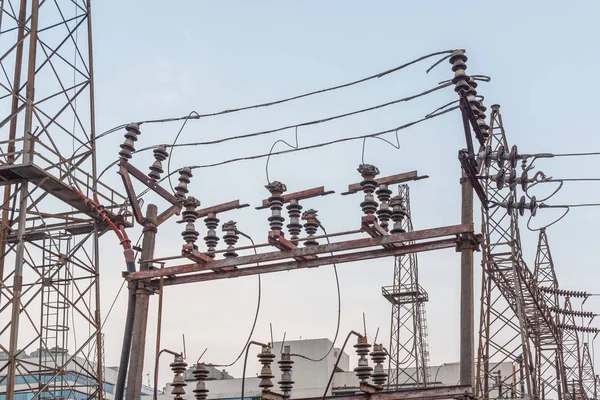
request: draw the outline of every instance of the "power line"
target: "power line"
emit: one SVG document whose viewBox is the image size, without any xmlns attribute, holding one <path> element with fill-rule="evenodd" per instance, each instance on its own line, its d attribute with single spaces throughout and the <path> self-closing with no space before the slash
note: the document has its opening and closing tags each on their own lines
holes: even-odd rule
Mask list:
<svg viewBox="0 0 600 400">
<path fill-rule="evenodd" d="M 174 147 L 183 147 L 218 144 L 230 141 L 265 135 L 291 129 L 320 124 L 347 117 L 375 110 L 403 102 L 407 102 L 450 86 L 450 84 L 443 84 L 414 95 L 398 99 L 366 108 L 312 121 L 304 122 L 298 124 L 288 125 L 272 129 L 260 131 L 207 141 L 177 144 Z M 147 147 L 135 151 L 138 153 L 154 149 L 160 145 L 154 145 Z M 173 147 L 173 144 L 172 146 L 166 145 L 168 147 Z"/>
<path fill-rule="evenodd" d="M 169 157 L 167 163 L 167 172 L 169 177 L 168 182 L 172 192 L 173 191 L 174 191 L 170 176 L 170 167 L 174 149 L 179 138 L 181 134 L 187 123 L 192 116 L 192 114 L 194 114 L 198 115 L 199 114 L 195 111 L 191 111 L 189 115 L 188 113 L 188 118 L 185 119 L 174 140 L 171 146 L 171 150 L 169 153 Z"/>
<path fill-rule="evenodd" d="M 407 128 L 425 121 L 445 114 L 458 108 L 459 107 L 454 107 L 441 112 L 400 126 L 395 128 L 364 135 L 339 139 L 308 146 L 271 153 L 266 153 L 252 156 L 236 158 L 210 164 L 191 166 L 190 169 L 197 169 L 213 167 L 236 162 L 257 159 L 277 155 L 285 154 L 300 151 L 323 147 L 344 142 L 375 137 Z M 175 172 L 170 173 L 174 174 Z"/>
<path fill-rule="evenodd" d="M 185 116 L 159 119 L 151 119 L 135 122 L 139 125 L 145 124 L 174 122 L 184 120 L 197 119 L 210 117 L 233 113 L 248 110 L 276 105 L 319 94 L 356 85 L 376 78 L 380 78 L 432 57 L 444 54 L 451 54 L 454 50 L 446 50 L 428 54 L 391 69 L 357 80 L 323 89 L 318 90 L 274 101 L 236 108 L 223 110 L 216 112 L 201 114 L 193 112 Z M 126 126 L 128 124 L 121 124 L 110 129 L 95 137 L 94 140 L 98 140 L 115 132 Z M 90 144 L 92 140 L 88 140 L 79 147 L 73 154 L 73 156 L 82 148 Z M 427 73 L 440 62 L 447 58 L 446 56 L 432 65 L 426 72 Z"/>
<path fill-rule="evenodd" d="M 234 158 L 211 164 L 198 165 L 188 167 L 191 169 L 195 169 L 208 168 L 232 163 L 263 158 L 271 156 L 303 151 L 323 147 L 345 142 L 380 136 L 384 134 L 408 128 L 412 126 L 420 123 L 440 116 L 455 110 L 459 108 L 458 105 L 435 114 L 430 114 L 425 117 L 391 129 L 363 135 L 339 139 L 298 148 L 296 149 L 290 149 L 272 153 L 266 153 L 257 155 Z M 146 194 L 150 189 L 146 189 L 139 194 L 138 197 L 139 198 Z M 167 179 L 169 175 L 168 175 L 160 179 L 159 183 Z M 178 170 L 170 172 L 170 176 L 179 171 Z"/>
<path fill-rule="evenodd" d="M 383 77 L 403 69 L 409 66 L 438 55 L 451 54 L 456 49 L 448 50 L 431 53 L 420 57 L 396 67 L 357 80 L 323 89 L 318 90 L 278 100 L 253 105 L 230 109 L 223 110 L 216 112 L 201 114 L 194 116 L 189 116 L 169 118 L 162 119 L 148 120 L 138 123 L 157 123 L 172 122 L 187 119 L 197 119 L 216 116 L 243 111 L 248 110 L 272 106 L 311 96 L 352 86 L 374 79 Z M 445 57 L 438 61 L 425 72 L 428 72 L 440 62 L 448 57 Z"/>
</svg>

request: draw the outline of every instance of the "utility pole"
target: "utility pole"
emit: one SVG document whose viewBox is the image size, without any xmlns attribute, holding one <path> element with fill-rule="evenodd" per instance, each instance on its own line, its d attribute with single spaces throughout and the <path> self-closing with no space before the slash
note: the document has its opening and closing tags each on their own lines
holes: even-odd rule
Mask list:
<svg viewBox="0 0 600 400">
<path fill-rule="evenodd" d="M 460 309 L 460 383 L 463 385 L 470 385 L 473 383 L 474 343 L 474 284 L 473 280 L 474 268 L 474 261 L 473 254 L 475 247 L 468 238 L 461 243 L 461 286 Z M 461 179 L 462 197 L 462 201 L 461 224 L 473 224 L 473 187 L 463 170 Z"/>
<path fill-rule="evenodd" d="M 136 291 L 136 306 L 133 333 L 127 382 L 126 399 L 129 400 L 139 399 L 141 395 L 141 390 L 143 375 L 139 372 L 143 370 L 149 303 L 149 298 L 152 293 L 151 289 L 147 288 L 144 281 L 130 283 L 137 288 L 131 289 Z M 147 208 L 143 231 L 140 271 L 147 271 L 150 267 L 151 263 L 145 263 L 142 261 L 154 258 L 155 241 L 157 230 L 157 222 L 158 210 L 157 206 L 153 204 L 149 204 Z"/>
</svg>

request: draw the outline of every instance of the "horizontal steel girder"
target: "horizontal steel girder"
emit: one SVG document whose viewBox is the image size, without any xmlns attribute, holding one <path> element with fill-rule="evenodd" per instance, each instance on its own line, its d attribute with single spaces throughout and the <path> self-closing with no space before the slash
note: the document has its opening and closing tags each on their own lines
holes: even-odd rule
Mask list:
<svg viewBox="0 0 600 400">
<path fill-rule="evenodd" d="M 165 277 L 164 284 L 171 285 L 236 277 L 305 268 L 309 268 L 338 263 L 343 263 L 425 251 L 456 247 L 458 243 L 457 236 L 474 232 L 472 224 L 463 224 L 377 237 L 354 240 L 301 248 L 285 251 L 278 251 L 217 260 L 201 263 L 194 263 L 125 274 L 126 280 L 138 280 Z M 329 255 L 330 253 L 363 249 L 376 246 L 377 249 L 366 250 L 340 254 Z M 386 244 L 413 242 L 402 246 L 389 248 L 380 248 Z M 256 266 L 256 263 L 261 263 L 280 260 L 280 262 Z M 318 258 L 305 258 L 319 254 L 328 254 Z M 438 239 L 425 241 L 427 239 Z"/>
</svg>

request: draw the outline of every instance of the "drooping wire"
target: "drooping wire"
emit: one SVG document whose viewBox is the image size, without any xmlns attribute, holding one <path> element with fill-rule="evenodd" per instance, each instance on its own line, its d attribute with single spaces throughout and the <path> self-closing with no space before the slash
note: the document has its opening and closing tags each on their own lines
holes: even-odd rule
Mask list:
<svg viewBox="0 0 600 400">
<path fill-rule="evenodd" d="M 527 222 L 527 227 L 529 231 L 536 232 L 545 229 L 557 223 L 563 219 L 569 212 L 571 208 L 566 208 L 566 209 L 562 216 L 550 223 L 538 228 L 531 228 L 530 224 L 533 217 L 533 215 L 530 215 Z"/>
<path fill-rule="evenodd" d="M 224 368 L 231 367 L 237 363 L 246 350 L 250 343 L 256 327 L 261 305 L 261 293 L 262 289 L 261 280 L 261 276 L 262 275 L 258 274 L 258 285 L 257 304 L 254 318 L 252 326 L 249 334 L 245 344 L 239 354 L 234 361 L 228 364 L 208 364 L 215 367 Z M 244 233 L 240 231 L 237 231 L 238 234 L 245 237 L 251 241 L 253 248 L 255 254 L 258 254 L 255 243 L 251 236 Z"/>
<path fill-rule="evenodd" d="M 391 142 L 386 139 L 379 137 L 373 137 L 373 139 L 378 139 L 387 143 L 396 149 L 400 150 L 400 146 L 398 134 L 398 130 L 395 131 L 396 144 L 395 144 Z M 364 159 L 365 151 L 365 147 L 367 138 L 365 137 L 363 140 L 362 146 L 361 159 L 361 163 L 363 164 L 365 163 Z"/>
<path fill-rule="evenodd" d="M 190 119 L 192 116 L 192 114 L 199 115 L 196 111 L 192 110 L 188 115 L 188 118 L 185 119 L 178 132 L 171 146 L 171 150 L 169 153 L 167 164 L 168 182 L 172 192 L 174 190 L 171 179 L 170 170 L 171 161 L 173 157 L 173 152 L 176 144 L 181 134 L 187 123 Z"/>
<path fill-rule="evenodd" d="M 331 352 L 334 348 L 338 338 L 340 328 L 341 320 L 341 292 L 338 273 L 336 264 L 332 263 L 335 276 L 337 295 L 338 304 L 337 317 L 336 329 L 334 337 L 331 345 L 328 351 L 321 358 L 315 359 L 299 354 L 290 354 L 290 356 L 294 356 L 313 362 L 319 362 L 325 359 Z M 318 221 L 320 227 L 323 231 L 326 236 L 327 243 L 331 244 L 329 237 L 322 223 Z M 333 255 L 333 253 L 330 254 Z"/>
<path fill-rule="evenodd" d="M 416 94 L 388 102 L 365 108 L 325 118 L 280 127 L 273 129 L 265 130 L 207 141 L 187 143 L 183 143 L 176 146 L 177 147 L 208 145 L 218 144 L 230 141 L 265 135 L 290 129 L 297 128 L 319 124 L 367 112 L 386 107 L 403 102 L 407 102 L 434 92 L 448 87 L 452 85 L 451 83 L 446 83 Z M 137 150 L 136 153 L 154 149 L 159 145 L 155 145 Z M 439 109 L 446 107 L 445 105 Z M 457 103 L 455 101 L 451 103 Z"/>
<path fill-rule="evenodd" d="M 269 164 L 270 158 L 274 148 L 278 143 L 282 143 L 293 149 L 298 149 L 299 145 L 298 140 L 298 127 L 295 127 L 295 145 L 291 145 L 285 141 L 281 139 L 278 140 L 274 142 L 270 149 L 269 154 L 267 157 L 266 163 L 265 165 L 265 169 L 267 184 L 270 184 L 271 182 L 269 178 Z"/>
<path fill-rule="evenodd" d="M 272 106 L 311 96 L 352 86 L 374 79 L 383 77 L 403 69 L 409 66 L 438 55 L 453 53 L 456 49 L 448 50 L 436 52 L 425 55 L 401 65 L 373 75 L 343 84 L 330 87 L 278 100 L 247 106 L 210 113 L 200 114 L 192 118 L 188 117 L 188 119 L 197 119 L 216 116 L 238 112 L 247 110 Z M 178 121 L 187 117 L 177 117 L 171 118 L 143 121 L 146 123 L 157 123 Z M 438 61 L 426 71 L 428 72 L 446 58 L 447 56 L 440 61 Z"/>
<path fill-rule="evenodd" d="M 188 167 L 194 169 L 208 168 L 243 161 L 258 159 L 272 156 L 285 154 L 313 149 L 350 141 L 362 139 L 366 137 L 376 137 L 388 133 L 408 128 L 428 120 L 438 117 L 455 110 L 459 107 L 454 107 L 435 114 L 431 114 L 425 117 L 394 128 L 364 135 L 344 138 L 302 147 L 295 149 L 284 150 L 277 152 L 268 153 L 251 156 L 234 158 L 219 162 L 210 164 L 199 165 Z M 148 193 L 151 189 L 146 189 L 137 196 L 139 198 Z M 175 174 L 178 170 L 170 172 L 170 175 Z M 168 177 L 163 177 L 159 182 L 159 183 L 163 181 Z"/>
<path fill-rule="evenodd" d="M 208 145 L 223 143 L 229 141 L 270 134 L 294 128 L 319 124 L 354 115 L 370 111 L 384 107 L 402 102 L 406 102 L 444 88 L 450 86 L 450 84 L 445 84 L 416 94 L 389 102 L 362 109 L 317 120 L 314 120 L 293 125 L 289 125 L 273 129 L 261 131 L 235 136 L 209 141 L 176 144 L 167 145 L 167 147 L 182 147 Z M 136 150 L 136 153 L 139 153 L 155 149 L 160 145 L 153 145 Z M 169 181 L 174 172 L 169 171 L 170 164 L 168 164 L 167 174 Z M 119 161 L 115 161 L 105 168 L 109 169 Z M 426 117 L 435 117 L 434 113 L 429 113 Z M 147 188 L 142 195 L 148 192 Z M 118 128 L 124 127 L 124 124 Z M 105 169 L 102 173 L 106 172 Z M 170 156 L 169 163 L 171 158 Z"/>
<path fill-rule="evenodd" d="M 331 373 L 329 379 L 322 396 L 322 400 L 324 400 L 326 396 L 332 381 L 338 365 L 342 355 L 344 354 L 344 350 L 346 346 L 348 341 L 352 335 L 354 335 L 358 337 L 361 337 L 361 335 L 354 331 L 350 331 L 345 340 L 341 348 Z"/>
<path fill-rule="evenodd" d="M 390 129 L 358 136 L 344 138 L 302 147 L 295 149 L 285 150 L 277 152 L 268 153 L 245 157 L 231 159 L 220 162 L 210 164 L 191 166 L 192 169 L 208 168 L 236 162 L 257 159 L 272 156 L 307 150 L 324 147 L 340 143 L 372 137 L 376 137 L 388 133 L 402 130 L 430 119 L 433 119 L 456 109 L 455 107 L 436 114 Z"/>
<path fill-rule="evenodd" d="M 151 119 L 135 122 L 139 125 L 145 124 L 174 122 L 184 120 L 197 119 L 211 117 L 238 112 L 253 109 L 266 107 L 280 104 L 299 99 L 352 86 L 374 79 L 383 77 L 403 69 L 419 62 L 438 55 L 447 54 L 451 54 L 455 49 L 430 53 L 391 69 L 363 78 L 343 84 L 330 87 L 274 101 L 231 109 L 227 109 L 216 112 L 192 115 L 177 117 L 158 119 Z M 128 124 L 121 124 L 95 137 L 94 140 L 97 140 L 113 133 L 127 125 Z M 447 57 L 446 56 L 435 63 L 426 71 L 427 73 Z M 81 145 L 77 151 L 88 144 L 92 141 L 90 140 Z"/>
<path fill-rule="evenodd" d="M 569 212 L 571 208 L 588 207 L 599 207 L 600 203 L 583 203 L 579 204 L 559 205 L 549 205 L 542 203 L 539 206 L 539 208 L 564 208 L 565 210 L 563 215 L 553 222 L 542 227 L 534 229 L 530 227 L 530 223 L 534 215 L 530 215 L 527 223 L 527 227 L 529 230 L 534 232 L 551 226 L 555 224 L 564 218 Z"/>
</svg>

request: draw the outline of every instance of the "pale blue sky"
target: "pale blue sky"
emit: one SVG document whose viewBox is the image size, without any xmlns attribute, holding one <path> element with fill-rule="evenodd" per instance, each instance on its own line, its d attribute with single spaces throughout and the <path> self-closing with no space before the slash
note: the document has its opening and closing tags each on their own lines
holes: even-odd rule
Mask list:
<svg viewBox="0 0 600 400">
<path fill-rule="evenodd" d="M 104 1 L 93 4 L 97 118 L 99 132 L 129 121 L 186 115 L 193 109 L 201 113 L 268 101 L 357 79 L 401 64 L 427 53 L 454 48 L 466 48 L 470 73 L 491 75 L 492 81 L 479 87 L 487 106 L 500 103 L 509 140 L 525 152 L 565 152 L 600 150 L 596 118 L 600 80 L 593 78 L 600 68 L 598 16 L 599 2 L 491 2 L 309 1 L 299 2 L 253 1 Z M 464 144 L 459 113 L 455 112 L 400 133 L 400 151 L 376 141 L 367 142 L 366 161 L 378 165 L 384 176 L 414 169 L 432 178 L 412 185 L 413 217 L 417 229 L 459 223 L 459 164 L 455 155 Z M 256 277 L 167 290 L 163 343 L 172 349 L 180 349 L 180 333 L 186 333 L 190 361 L 208 347 L 205 360 L 217 363 L 229 362 L 243 344 L 252 321 L 256 291 Z M 207 140 L 316 119 L 389 101 L 428 89 L 453 75 L 446 61 L 428 75 L 423 72 L 433 62 L 425 62 L 400 73 L 356 87 L 271 108 L 188 123 L 180 141 Z M 273 323 L 277 341 L 286 331 L 289 338 L 333 337 L 337 304 L 332 269 L 324 267 L 314 270 L 275 274 L 263 277 L 263 306 L 255 338 L 267 342 L 269 321 Z M 431 293 L 428 306 L 431 359 L 433 365 L 458 360 L 458 321 L 459 259 L 453 251 L 424 254 L 420 259 L 422 285 Z M 599 292 L 597 268 L 598 210 L 576 210 L 548 232 L 562 287 Z M 285 182 L 292 191 L 323 185 L 339 192 L 360 178 L 355 169 L 360 162 L 359 141 L 272 159 L 270 177 Z M 381 328 L 380 336 L 387 342 L 390 308 L 380 294 L 380 286 L 392 283 L 393 260 L 339 266 L 342 289 L 342 334 L 362 327 L 362 312 L 366 312 L 370 331 Z M 421 100 L 329 124 L 298 130 L 301 146 L 388 129 L 420 117 L 456 97 L 450 89 Z M 255 206 L 266 196 L 263 159 L 197 172 L 189 187 L 205 206 L 238 198 Z M 172 167 L 220 161 L 234 156 L 266 153 L 275 139 L 293 140 L 293 132 L 282 132 L 276 135 L 204 148 L 177 150 Z M 319 209 L 322 220 L 330 232 L 357 228 L 360 219 L 359 196 L 334 196 L 305 202 L 305 206 Z M 596 158 L 539 161 L 537 166 L 553 177 L 599 177 Z M 266 238 L 268 213 L 247 208 L 221 217 L 240 221 L 240 227 L 261 242 Z M 118 363 L 125 302 L 123 295 L 106 328 L 112 337 L 105 357 L 110 365 Z M 600 202 L 600 184 L 571 184 L 552 200 L 558 202 Z M 120 255 L 107 255 L 102 278 L 105 311 L 120 284 Z M 171 142 L 179 127 L 179 123 L 144 127 L 138 147 Z M 172 221 L 159 232 L 158 255 L 178 253 L 180 226 Z M 114 135 L 99 145 L 101 167 L 115 159 L 123 137 Z M 525 256 L 533 264 L 536 236 L 523 229 Z M 150 154 L 140 155 L 132 161 L 144 171 L 151 162 Z M 552 220 L 554 214 L 543 209 L 535 222 L 540 224 Z M 600 301 L 591 298 L 586 305 L 599 312 Z M 152 353 L 154 334 L 148 335 L 148 358 Z M 109 174 L 108 181 L 119 184 L 116 174 Z M 239 376 L 241 365 L 230 369 Z"/>
</svg>

